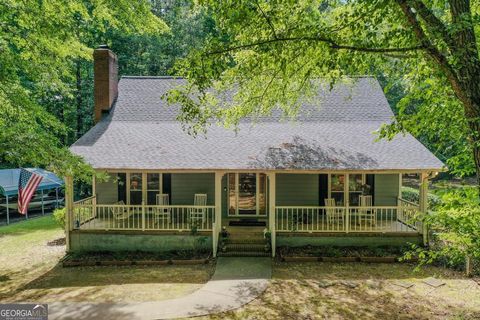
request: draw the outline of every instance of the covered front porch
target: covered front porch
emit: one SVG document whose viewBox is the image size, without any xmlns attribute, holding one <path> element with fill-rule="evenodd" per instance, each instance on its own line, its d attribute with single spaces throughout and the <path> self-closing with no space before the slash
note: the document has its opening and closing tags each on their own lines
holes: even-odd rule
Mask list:
<svg viewBox="0 0 480 320">
<path fill-rule="evenodd" d="M 67 204 L 69 214 L 67 219 L 68 229 L 74 232 L 92 231 L 143 232 L 163 234 L 180 233 L 199 233 L 211 236 L 215 255 L 217 250 L 219 234 L 222 227 L 233 230 L 244 230 L 249 227 L 262 227 L 271 232 L 272 252 L 274 256 L 277 235 L 301 235 L 323 234 L 331 236 L 350 234 L 407 234 L 416 235 L 425 234 L 419 217 L 426 209 L 426 199 L 417 204 L 401 199 L 402 172 L 267 172 L 160 172 L 110 171 L 108 180 L 102 181 L 93 180 L 91 197 Z M 428 173 L 421 173 L 421 199 L 425 199 Z M 72 182 L 67 178 L 67 190 L 72 194 Z"/>
</svg>

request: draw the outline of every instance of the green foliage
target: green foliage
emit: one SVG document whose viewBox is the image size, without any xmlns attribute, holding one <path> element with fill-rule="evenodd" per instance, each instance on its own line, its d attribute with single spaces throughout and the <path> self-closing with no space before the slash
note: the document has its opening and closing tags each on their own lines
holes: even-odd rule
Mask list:
<svg viewBox="0 0 480 320">
<path fill-rule="evenodd" d="M 379 138 L 389 139 L 409 131 L 424 143 L 458 175 L 469 175 L 475 172 L 472 149 L 474 139 L 468 139 L 469 133 L 464 109 L 445 72 L 448 67 L 455 73 L 460 72 L 459 52 L 448 51 L 448 37 L 467 25 L 466 18 L 462 25 L 452 22 L 451 12 L 445 2 L 418 1 L 441 22 L 445 24 L 447 37 L 418 16 L 418 10 L 413 10 L 427 37 L 425 41 L 418 39 L 399 4 L 408 2 L 379 0 L 367 1 L 267 1 L 245 2 L 201 0 L 196 7 L 208 10 L 216 24 L 218 30 L 207 38 L 204 46 L 189 53 L 188 57 L 178 62 L 176 71 L 190 80 L 190 84 L 184 88 L 173 90 L 168 94 L 168 102 L 182 104 L 182 113 L 179 118 L 190 133 L 204 132 L 210 123 L 217 121 L 228 127 L 235 127 L 241 118 L 248 116 L 256 117 L 270 113 L 275 109 L 282 111 L 285 117 L 294 117 L 301 102 L 309 99 L 319 86 L 331 87 L 332 83 L 350 81 L 343 76 L 371 74 L 379 76 L 397 115 L 397 119 L 379 130 Z M 430 54 L 431 50 L 421 50 L 426 41 L 446 56 L 446 64 L 441 66 Z M 215 96 L 235 85 L 238 91 L 232 100 L 221 105 Z M 472 15 L 478 14 L 478 4 L 472 4 Z"/>
<path fill-rule="evenodd" d="M 55 221 L 61 228 L 65 230 L 65 215 L 66 209 L 64 208 L 60 208 L 62 209 L 55 209 L 53 213 L 53 217 Z"/>
<path fill-rule="evenodd" d="M 405 200 L 418 204 L 419 202 L 420 197 L 419 190 L 409 187 L 402 187 L 402 198 Z M 437 196 L 435 194 L 429 193 L 428 196 L 428 206 L 429 210 L 435 210 L 436 207 L 441 203 L 441 199 Z"/>
<path fill-rule="evenodd" d="M 82 118 L 81 114 L 77 114 L 76 101 L 78 97 L 75 87 L 77 66 L 83 61 L 90 61 L 92 53 L 91 47 L 103 39 L 107 31 L 120 30 L 125 33 L 157 33 L 166 31 L 167 27 L 160 19 L 151 13 L 149 1 L 143 0 L 133 2 L 125 0 L 117 1 L 84 0 L 23 1 L 6 0 L 0 3 L 0 100 L 0 163 L 12 166 L 38 166 L 50 169 L 61 175 L 72 174 L 85 179 L 91 172 L 88 166 L 78 157 L 72 155 L 66 147 L 76 139 L 76 118 Z"/>
<path fill-rule="evenodd" d="M 414 254 L 418 255 L 422 264 L 431 263 L 441 263 L 448 266 L 455 267 L 463 267 L 466 255 L 476 259 L 480 259 L 480 202 L 478 194 L 478 189 L 470 187 L 449 191 L 445 191 L 441 198 L 442 202 L 437 208 L 437 210 L 429 214 L 426 218 L 425 222 L 433 233 L 432 246 L 428 249 L 414 247 L 414 251 L 408 255 Z"/>
</svg>

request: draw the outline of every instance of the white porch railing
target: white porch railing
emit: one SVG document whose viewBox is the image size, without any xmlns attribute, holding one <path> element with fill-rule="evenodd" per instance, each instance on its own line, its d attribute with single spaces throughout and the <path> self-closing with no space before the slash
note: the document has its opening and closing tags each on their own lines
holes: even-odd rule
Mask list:
<svg viewBox="0 0 480 320">
<path fill-rule="evenodd" d="M 420 233 L 419 223 L 413 220 L 418 217 L 418 209 L 411 205 L 402 204 L 398 206 L 345 207 L 324 207 L 308 206 L 302 207 L 278 206 L 275 208 L 276 214 L 276 230 L 282 232 L 336 232 L 340 233 L 357 232 L 380 232 L 384 233 L 399 232 L 413 232 Z"/>
<path fill-rule="evenodd" d="M 420 207 L 418 204 L 405 200 L 401 198 L 398 198 L 398 204 L 399 208 L 398 213 L 398 219 L 403 223 L 407 225 L 411 226 L 420 232 L 424 231 L 423 230 L 423 224 L 420 218 Z"/>
<path fill-rule="evenodd" d="M 73 228 L 83 230 L 148 230 L 171 231 L 191 231 L 194 229 L 198 231 L 211 231 L 214 220 L 215 206 L 171 205 L 167 206 L 153 205 L 135 205 L 113 204 L 100 204 L 88 203 L 83 200 L 74 204 L 73 217 Z"/>
<path fill-rule="evenodd" d="M 93 209 L 93 205 L 95 205 L 96 201 L 96 196 L 92 196 L 78 201 L 73 204 L 74 211 L 74 215 L 76 218 L 74 219 L 76 226 L 80 226 L 90 221 L 95 218 L 95 212 Z"/>
</svg>

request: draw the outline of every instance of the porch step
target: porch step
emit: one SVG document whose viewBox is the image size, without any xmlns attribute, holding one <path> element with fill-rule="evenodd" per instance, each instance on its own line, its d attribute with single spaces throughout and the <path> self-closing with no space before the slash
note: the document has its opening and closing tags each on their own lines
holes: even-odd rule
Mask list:
<svg viewBox="0 0 480 320">
<path fill-rule="evenodd" d="M 249 238 L 232 238 L 230 237 L 226 240 L 225 241 L 226 244 L 253 244 L 264 245 L 266 242 L 262 235 L 262 238 L 255 237 Z"/>
<path fill-rule="evenodd" d="M 261 244 L 247 243 L 234 243 L 232 244 L 227 244 L 226 246 L 226 250 L 229 251 L 252 252 L 261 252 L 265 250 L 265 243 Z"/>
<path fill-rule="evenodd" d="M 270 252 L 265 252 L 265 246 L 267 243 L 266 239 L 264 239 L 263 231 L 255 230 L 242 231 L 238 230 L 233 230 L 233 232 L 230 232 L 228 238 L 220 242 L 219 253 L 220 256 L 251 256 L 253 257 L 270 256 Z M 221 248 L 222 244 L 226 247 Z"/>
<path fill-rule="evenodd" d="M 249 257 L 269 257 L 271 253 L 267 252 L 250 252 L 234 251 L 230 251 L 228 252 L 219 252 L 218 254 L 219 256 L 230 257 L 244 257 L 242 256 Z"/>
</svg>

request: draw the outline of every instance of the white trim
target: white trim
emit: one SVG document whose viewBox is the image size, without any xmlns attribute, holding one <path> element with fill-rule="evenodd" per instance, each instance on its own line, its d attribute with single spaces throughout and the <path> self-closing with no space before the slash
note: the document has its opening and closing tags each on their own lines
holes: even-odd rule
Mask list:
<svg viewBox="0 0 480 320">
<path fill-rule="evenodd" d="M 415 169 L 380 169 L 358 170 L 304 170 L 294 169 L 274 170 L 256 169 L 242 168 L 234 169 L 230 168 L 196 169 L 145 169 L 139 168 L 135 169 L 129 168 L 95 168 L 96 171 L 107 172 L 144 172 L 153 173 L 157 172 L 172 173 L 213 173 L 217 172 L 232 173 L 238 172 L 263 173 L 282 173 L 287 174 L 291 173 L 304 174 L 320 174 L 331 173 L 335 174 L 348 173 L 365 173 L 372 174 L 379 173 L 377 174 L 396 173 L 419 173 L 442 172 L 447 171 L 447 168 L 437 168 Z"/>
</svg>

